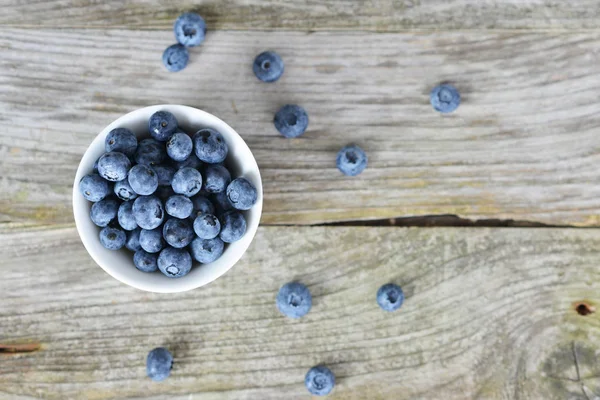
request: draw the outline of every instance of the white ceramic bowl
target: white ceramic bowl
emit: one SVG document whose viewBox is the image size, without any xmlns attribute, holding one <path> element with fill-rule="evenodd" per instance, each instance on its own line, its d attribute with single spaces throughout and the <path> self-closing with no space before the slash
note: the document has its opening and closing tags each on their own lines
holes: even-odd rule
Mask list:
<svg viewBox="0 0 600 400">
<path fill-rule="evenodd" d="M 85 247 L 95 262 L 114 278 L 128 285 L 145 291 L 165 293 L 181 292 L 197 288 L 212 282 L 233 267 L 246 251 L 253 239 L 257 230 L 262 211 L 262 183 L 257 163 L 249 148 L 240 135 L 220 119 L 206 112 L 190 107 L 179 105 L 157 105 L 136 110 L 119 118 L 106 127 L 93 141 L 83 156 L 76 174 L 73 190 L 73 211 L 78 232 Z M 133 253 L 125 249 L 117 251 L 106 250 L 100 243 L 99 234 L 100 228 L 93 224 L 89 214 L 92 203 L 84 199 L 79 190 L 79 181 L 83 176 L 92 172 L 94 163 L 105 151 L 105 138 L 112 129 L 120 127 L 128 128 L 134 132 L 139 139 L 149 137 L 148 120 L 153 113 L 160 110 L 165 110 L 174 114 L 183 130 L 192 134 L 201 128 L 208 127 L 215 129 L 223 135 L 229 147 L 229 151 L 226 163 L 233 177 L 244 177 L 254 184 L 258 193 L 257 203 L 249 210 L 244 212 L 247 222 L 247 231 L 241 240 L 227 245 L 223 255 L 211 264 L 200 264 L 194 261 L 194 266 L 189 274 L 177 279 L 169 278 L 160 273 L 145 273 L 136 269 L 133 263 Z"/>
</svg>

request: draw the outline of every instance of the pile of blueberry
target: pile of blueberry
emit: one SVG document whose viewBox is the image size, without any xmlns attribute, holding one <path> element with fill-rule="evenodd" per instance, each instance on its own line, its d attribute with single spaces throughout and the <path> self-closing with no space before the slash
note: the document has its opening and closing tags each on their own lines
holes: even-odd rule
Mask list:
<svg viewBox="0 0 600 400">
<path fill-rule="evenodd" d="M 106 137 L 104 154 L 97 160 L 93 172 L 80 179 L 79 189 L 84 198 L 94 203 L 91 208 L 90 217 L 94 224 L 102 228 L 99 233 L 100 242 L 107 249 L 118 250 L 124 247 L 132 251 L 134 264 L 142 272 L 152 272 L 159 270 L 169 278 L 179 278 L 189 273 L 192 267 L 192 258 L 201 263 L 213 262 L 222 255 L 226 245 L 242 238 L 246 230 L 246 221 L 242 211 L 249 210 L 257 201 L 257 192 L 252 183 L 242 177 L 233 179 L 225 163 L 229 147 L 221 133 L 209 128 L 200 129 L 192 137 L 180 129 L 174 115 L 165 111 L 158 111 L 149 118 L 148 126 L 151 137 L 138 141 L 134 133 L 125 128 L 114 129 Z"/>
</svg>

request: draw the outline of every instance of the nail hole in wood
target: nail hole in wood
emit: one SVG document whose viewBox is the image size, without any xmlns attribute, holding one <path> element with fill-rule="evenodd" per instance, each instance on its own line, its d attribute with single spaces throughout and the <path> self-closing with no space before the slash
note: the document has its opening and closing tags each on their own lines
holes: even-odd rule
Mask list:
<svg viewBox="0 0 600 400">
<path fill-rule="evenodd" d="M 595 307 L 589 305 L 585 303 L 580 303 L 576 305 L 575 310 L 578 314 L 582 316 L 586 316 L 591 314 L 595 312 Z"/>
</svg>

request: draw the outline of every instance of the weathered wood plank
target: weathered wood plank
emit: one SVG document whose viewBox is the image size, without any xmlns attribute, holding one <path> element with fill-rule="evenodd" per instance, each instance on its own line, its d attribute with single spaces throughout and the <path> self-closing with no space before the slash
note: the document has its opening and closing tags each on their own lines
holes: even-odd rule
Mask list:
<svg viewBox="0 0 600 400">
<path fill-rule="evenodd" d="M 35 352 L 0 354 L 0 397 L 23 396 L 50 399 L 168 398 L 187 399 L 306 399 L 303 374 L 313 365 L 326 362 L 336 374 L 338 383 L 331 399 L 439 399 L 442 392 L 445 399 L 583 399 L 600 395 L 600 369 L 597 359 L 600 331 L 599 313 L 580 316 L 574 308 L 584 302 L 592 309 L 600 300 L 600 232 L 596 230 L 521 229 L 302 228 L 261 227 L 255 241 L 239 265 L 209 287 L 182 294 L 160 296 L 131 289 L 114 280 L 93 263 L 81 245 L 74 229 L 23 232 L 0 236 L 1 270 L 0 344 L 41 343 L 41 348 Z M 294 279 L 306 283 L 314 294 L 314 309 L 304 318 L 295 322 L 280 316 L 273 302 L 279 286 Z M 174 353 L 176 364 L 171 378 L 160 384 L 149 383 L 144 368 L 146 352 L 157 346 L 168 346 Z M 379 285 L 392 281 L 403 286 L 408 299 L 397 313 L 385 313 L 377 307 L 374 297 Z"/>
<path fill-rule="evenodd" d="M 70 195 L 72 181 L 79 158 L 98 131 L 121 114 L 146 105 L 166 103 L 186 104 L 210 111 L 228 122 L 247 140 L 261 168 L 265 193 L 264 224 L 301 224 L 433 214 L 455 214 L 472 218 L 508 218 L 556 224 L 596 225 L 600 219 L 600 188 L 598 184 L 600 159 L 600 111 L 597 95 L 600 90 L 600 33 L 564 34 L 524 34 L 470 33 L 393 34 L 212 32 L 203 48 L 193 50 L 190 66 L 179 74 L 166 73 L 160 62 L 161 51 L 173 41 L 170 32 L 97 31 L 87 30 L 38 31 L 33 37 L 28 30 L 6 29 L 0 30 L 0 152 L 0 221 L 39 224 L 71 222 Z M 271 121 L 278 107 L 287 103 L 303 104 L 310 116 L 309 132 L 295 141 L 279 137 Z M 279 51 L 287 64 L 284 77 L 276 84 L 263 84 L 252 75 L 251 64 L 256 53 L 269 48 Z M 370 155 L 369 168 L 357 178 L 344 178 L 335 167 L 335 155 L 340 147 L 355 141 Z M 454 115 L 442 116 L 432 111 L 427 92 L 440 81 L 451 81 L 462 90 L 463 103 Z"/>
<path fill-rule="evenodd" d="M 13 26 L 48 27 L 121 27 L 149 29 L 163 29 L 171 27 L 175 18 L 181 13 L 187 11 L 196 11 L 205 17 L 210 29 L 281 29 L 314 30 L 348 29 L 382 31 L 394 31 L 410 29 L 580 29 L 600 27 L 600 7 L 596 0 L 561 1 L 551 0 L 374 0 L 367 1 L 329 0 L 226 0 L 214 1 L 188 0 L 175 3 L 167 0 L 147 0 L 143 2 L 131 0 L 108 0 L 104 1 L 86 0 L 47 0 L 42 2 L 33 0 L 4 0 L 0 24 Z"/>
</svg>

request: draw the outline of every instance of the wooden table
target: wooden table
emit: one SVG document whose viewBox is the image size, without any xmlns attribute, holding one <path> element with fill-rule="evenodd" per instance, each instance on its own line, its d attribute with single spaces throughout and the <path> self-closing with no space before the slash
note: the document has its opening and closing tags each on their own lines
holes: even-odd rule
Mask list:
<svg viewBox="0 0 600 400">
<path fill-rule="evenodd" d="M 338 379 L 333 399 L 600 399 L 600 321 L 596 312 L 600 288 L 600 233 L 596 228 L 600 222 L 600 5 L 599 1 L 509 0 L 269 0 L 183 1 L 3 0 L 0 16 L 0 385 L 0 399 L 98 399 L 308 399 L 302 378 L 311 365 L 328 364 Z M 83 248 L 73 224 L 70 195 L 78 161 L 96 133 L 118 116 L 142 106 L 165 103 L 187 104 L 216 114 L 240 132 L 255 154 L 263 175 L 265 204 L 262 225 L 250 250 L 233 270 L 208 287 L 176 295 L 149 294 L 121 285 L 97 267 Z M 167 73 L 159 61 L 163 50 L 174 41 L 171 24 L 182 11 L 195 11 L 205 16 L 210 30 L 203 47 L 192 50 L 190 65 L 181 73 Z M 307 283 L 314 296 L 313 311 L 299 321 L 282 318 L 273 303 L 278 287 L 292 279 Z M 279 137 L 271 122 L 275 111 L 286 102 L 303 105 L 311 116 L 308 132 L 296 140 Z M 286 62 L 284 78 L 274 84 L 259 83 L 250 70 L 254 56 L 267 48 L 278 51 Z M 335 167 L 335 153 L 349 142 L 361 145 L 369 154 L 369 167 L 357 178 L 342 177 Z M 172 349 L 176 363 L 171 379 L 153 384 L 145 375 L 145 354 L 157 345 Z M 460 89 L 463 101 L 457 112 L 443 116 L 432 111 L 428 98 L 431 87 L 449 81 Z M 408 298 L 399 312 L 383 313 L 375 303 L 376 288 L 391 281 L 402 285 Z"/>
</svg>

